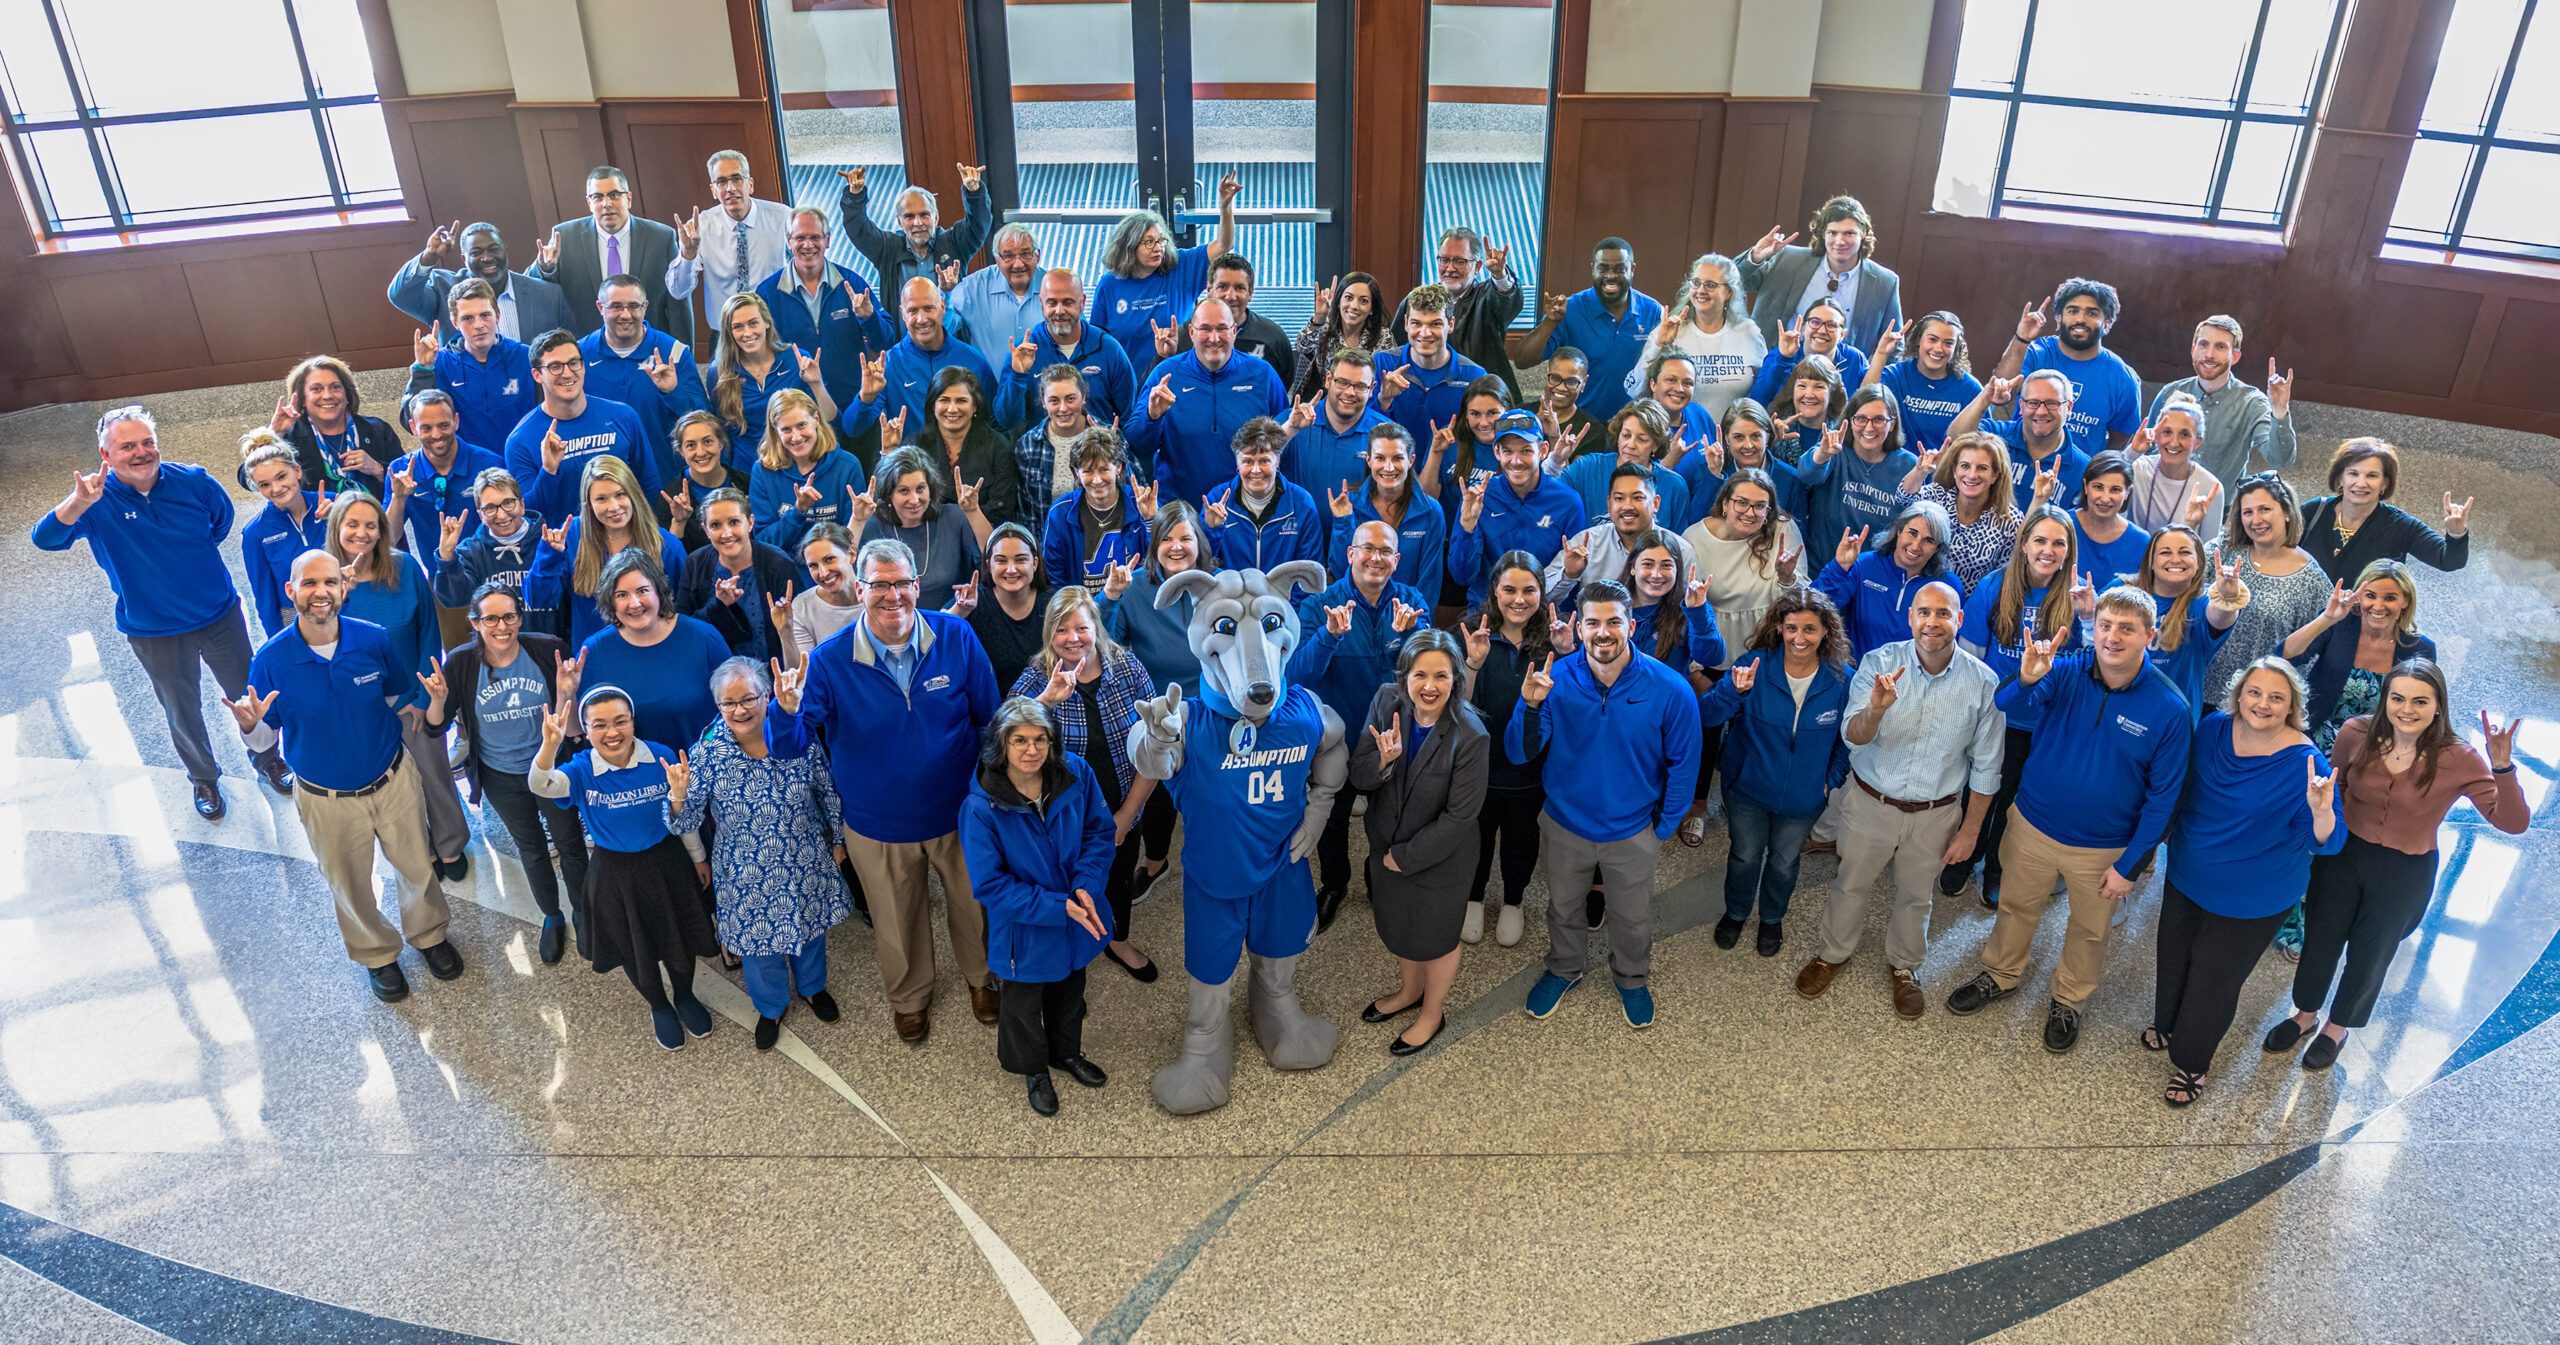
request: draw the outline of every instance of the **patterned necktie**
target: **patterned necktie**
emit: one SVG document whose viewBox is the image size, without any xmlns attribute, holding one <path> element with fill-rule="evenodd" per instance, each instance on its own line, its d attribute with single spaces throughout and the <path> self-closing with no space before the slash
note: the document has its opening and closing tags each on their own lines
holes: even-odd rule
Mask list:
<svg viewBox="0 0 2560 1345">
<path fill-rule="evenodd" d="M 608 276 L 624 274 L 621 246 L 618 235 L 608 235 L 605 258 Z"/>
<path fill-rule="evenodd" d="M 742 220 L 736 223 L 735 240 L 735 269 L 733 278 L 737 289 L 747 289 L 754 279 L 749 273 L 749 235 L 747 222 Z"/>
</svg>

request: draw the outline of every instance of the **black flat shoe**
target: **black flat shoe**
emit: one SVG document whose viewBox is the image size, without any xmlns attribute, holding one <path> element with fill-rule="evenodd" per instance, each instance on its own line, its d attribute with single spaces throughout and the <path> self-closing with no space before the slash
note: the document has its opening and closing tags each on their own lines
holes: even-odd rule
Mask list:
<svg viewBox="0 0 2560 1345">
<path fill-rule="evenodd" d="M 1400 1034 L 1389 1043 L 1390 1055 L 1397 1057 L 1403 1057 L 1417 1054 L 1428 1048 L 1445 1029 L 1448 1021 L 1444 1016 L 1441 1022 L 1435 1026 L 1434 1031 L 1420 1043 L 1410 1043 Z"/>
<path fill-rule="evenodd" d="M 1153 983 L 1159 979 L 1159 968 L 1151 961 L 1134 966 L 1123 961 L 1107 947 L 1103 951 L 1104 957 L 1125 972 L 1133 979 L 1141 983 Z"/>
<path fill-rule="evenodd" d="M 1057 1068 L 1062 1070 L 1077 1084 L 1090 1089 L 1099 1089 L 1107 1083 L 1107 1074 L 1098 1066 L 1085 1057 L 1079 1055 L 1064 1058 L 1054 1062 Z"/>
<path fill-rule="evenodd" d="M 1937 890 L 1941 896 L 1950 897 L 1960 895 L 1972 880 L 1972 872 L 1969 866 L 1963 867 L 1950 866 L 1943 870 L 1937 882 Z"/>
<path fill-rule="evenodd" d="M 1415 1001 L 1401 1008 L 1391 1011 L 1383 1011 L 1380 1006 L 1382 1001 L 1373 1000 L 1364 1007 L 1360 1015 L 1362 1022 L 1369 1024 L 1382 1024 L 1417 1010 L 1421 1001 L 1418 996 Z"/>
<path fill-rule="evenodd" d="M 467 854 L 450 860 L 438 859 L 433 862 L 434 872 L 439 879 L 446 882 L 458 882 L 468 875 L 470 866 Z"/>
<path fill-rule="evenodd" d="M 1316 932 L 1320 934 L 1328 930 L 1335 921 L 1347 897 L 1347 888 L 1323 888 L 1317 894 L 1317 917 Z"/>
<path fill-rule="evenodd" d="M 216 781 L 195 781 L 192 787 L 194 810 L 207 821 L 220 821 L 227 813 L 227 803 Z"/>
<path fill-rule="evenodd" d="M 2282 1053 L 2290 1050 L 2314 1029 L 2302 1026 L 2294 1018 L 2288 1018 L 2273 1026 L 2262 1039 L 2262 1050 L 2269 1053 Z"/>
<path fill-rule="evenodd" d="M 2301 1068 L 2313 1071 L 2323 1071 L 2334 1065 L 2343 1048 L 2344 1040 L 2322 1033 L 2317 1036 L 2301 1058 Z"/>
<path fill-rule="evenodd" d="M 1163 869 L 1148 871 L 1142 863 L 1132 877 L 1131 901 L 1132 905 L 1145 900 L 1155 882 L 1169 871 L 1169 864 Z"/>
<path fill-rule="evenodd" d="M 1986 871 L 1983 876 L 1980 891 L 1980 901 L 1985 908 L 1998 909 L 2001 883 L 1999 875 Z"/>
<path fill-rule="evenodd" d="M 397 961 L 380 967 L 368 969 L 368 981 L 373 994 L 381 1001 L 387 1003 L 397 1002 L 406 998 L 410 992 L 409 984 Z"/>
<path fill-rule="evenodd" d="M 431 973 L 436 979 L 450 981 L 459 977 L 464 969 L 463 959 L 450 940 L 419 950 Z"/>
<path fill-rule="evenodd" d="M 1029 1105 L 1034 1112 L 1045 1117 L 1057 1115 L 1060 1104 L 1050 1075 L 1046 1072 L 1028 1076 L 1027 1091 Z"/>
<path fill-rule="evenodd" d="M 1783 948 L 1783 927 L 1782 922 L 1764 920 L 1759 923 L 1755 944 L 1755 953 L 1764 958 L 1776 956 Z"/>
<path fill-rule="evenodd" d="M 806 997 L 806 1001 L 812 1013 L 820 1022 L 829 1023 L 837 1021 L 840 1017 L 840 1008 L 829 992 L 822 990 Z"/>
<path fill-rule="evenodd" d="M 764 1052 L 772 1050 L 778 1042 L 781 1025 L 781 1019 L 759 1017 L 754 1030 L 754 1046 L 757 1051 Z"/>
<path fill-rule="evenodd" d="M 1722 949 L 1730 950 L 1736 947 L 1747 922 L 1741 919 L 1727 916 L 1720 919 L 1715 928 L 1713 936 L 1716 946 Z"/>
<path fill-rule="evenodd" d="M 566 932 L 565 918 L 558 915 L 545 916 L 539 935 L 538 948 L 540 960 L 546 965 L 559 963 L 565 954 Z"/>
</svg>

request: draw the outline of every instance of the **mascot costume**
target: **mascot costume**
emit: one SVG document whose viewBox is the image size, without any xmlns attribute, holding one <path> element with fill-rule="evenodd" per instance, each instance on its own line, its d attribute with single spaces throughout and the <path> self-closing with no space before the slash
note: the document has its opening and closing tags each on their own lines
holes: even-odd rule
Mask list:
<svg viewBox="0 0 2560 1345">
<path fill-rule="evenodd" d="M 1290 598 L 1295 586 L 1321 591 L 1327 579 L 1318 563 L 1300 560 L 1260 570 L 1187 571 L 1168 578 L 1154 599 L 1160 610 L 1185 597 L 1196 600 L 1188 627 L 1189 645 L 1203 666 L 1199 696 L 1186 701 L 1178 684 L 1139 705 L 1128 754 L 1138 773 L 1166 783 L 1183 821 L 1185 969 L 1191 980 L 1186 1028 L 1179 1058 L 1155 1073 L 1151 1090 L 1161 1106 L 1178 1116 L 1210 1111 L 1228 1102 L 1234 1052 L 1229 993 L 1243 952 L 1253 953 L 1248 999 L 1253 1029 L 1268 1062 L 1277 1069 L 1312 1069 L 1328 1064 L 1336 1048 L 1337 1028 L 1302 1009 L 1293 985 L 1295 962 L 1311 941 L 1317 908 L 1307 864 L 1347 775 L 1348 753 L 1342 721 L 1307 688 L 1286 683 L 1284 668 L 1302 635 Z"/>
</svg>

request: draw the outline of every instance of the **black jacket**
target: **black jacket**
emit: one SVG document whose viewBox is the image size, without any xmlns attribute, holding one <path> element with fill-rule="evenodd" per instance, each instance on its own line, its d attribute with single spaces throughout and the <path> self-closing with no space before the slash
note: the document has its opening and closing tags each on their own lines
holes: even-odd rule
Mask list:
<svg viewBox="0 0 2560 1345">
<path fill-rule="evenodd" d="M 2380 504 L 2349 540 L 2341 542 L 2335 528 L 2337 496 L 2315 498 L 2304 506 L 2300 546 L 2311 554 L 2333 581 L 2356 585 L 2365 567 L 2377 559 L 2416 560 L 2442 571 L 2462 570 L 2468 560 L 2468 537 L 2447 537 L 2422 520 L 2387 502 Z"/>
<path fill-rule="evenodd" d="M 462 766 L 473 803 L 481 798 L 481 736 L 477 719 L 476 690 L 482 667 L 483 647 L 477 636 L 449 652 L 444 661 L 443 673 L 448 689 L 443 717 L 429 716 L 428 729 L 439 734 L 449 725 L 458 722 L 464 727 L 468 750 Z M 558 638 L 529 631 L 519 632 L 520 657 L 530 657 L 540 673 L 550 699 L 557 701 L 557 669 L 563 646 Z"/>
<path fill-rule="evenodd" d="M 778 656 L 769 604 L 800 583 L 800 568 L 783 552 L 762 542 L 751 542 L 753 579 L 758 592 L 733 604 L 720 601 L 716 592 L 717 581 L 726 573 L 717 552 L 707 545 L 687 552 L 676 590 L 677 611 L 706 621 L 723 636 L 733 654 L 762 659 Z"/>
<path fill-rule="evenodd" d="M 296 450 L 302 473 L 301 489 L 325 493 L 337 490 L 336 480 L 352 481 L 384 502 L 385 479 L 380 471 L 345 472 L 320 449 L 318 441 L 307 420 L 297 419 L 282 438 Z M 386 466 L 406 452 L 398 432 L 387 422 L 373 416 L 359 414 L 349 418 L 357 446 L 377 462 Z M 254 491 L 243 462 L 235 474 L 242 487 Z"/>
</svg>

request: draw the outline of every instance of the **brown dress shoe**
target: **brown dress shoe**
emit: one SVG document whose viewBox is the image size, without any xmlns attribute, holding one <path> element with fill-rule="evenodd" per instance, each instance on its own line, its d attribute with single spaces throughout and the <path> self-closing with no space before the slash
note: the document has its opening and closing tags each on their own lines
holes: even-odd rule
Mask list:
<svg viewBox="0 0 2560 1345">
<path fill-rule="evenodd" d="M 970 987 L 971 1010 L 976 1020 L 983 1024 L 993 1025 L 998 1021 L 1000 1001 L 998 992 L 994 984 Z"/>
<path fill-rule="evenodd" d="M 1809 999 L 1818 998 L 1826 992 L 1839 970 L 1847 964 L 1824 961 L 1818 957 L 1808 961 L 1795 980 L 1795 990 L 1802 996 Z"/>
<path fill-rule="evenodd" d="M 893 1016 L 895 1031 L 900 1040 L 913 1044 L 923 1043 L 930 1031 L 929 1010 L 921 1009 L 913 1012 L 894 1011 Z"/>
<path fill-rule="evenodd" d="M 1925 997 L 1908 970 L 1896 968 L 1890 970 L 1892 1002 L 1897 1015 L 1905 1019 L 1917 1019 L 1922 1016 L 1925 1006 Z"/>
</svg>

